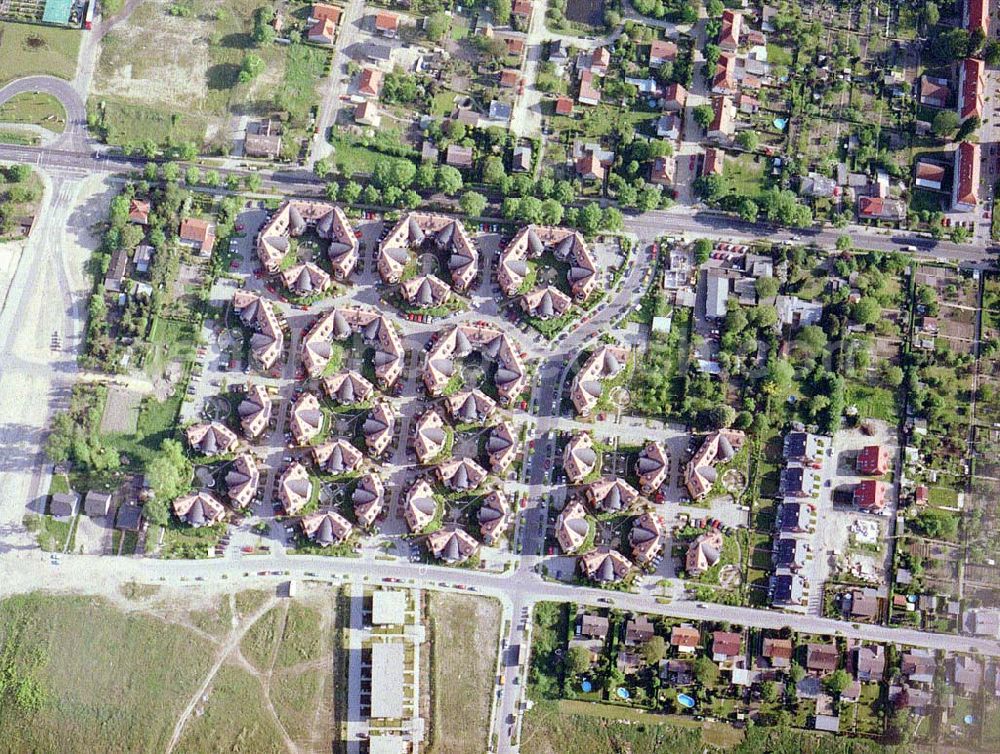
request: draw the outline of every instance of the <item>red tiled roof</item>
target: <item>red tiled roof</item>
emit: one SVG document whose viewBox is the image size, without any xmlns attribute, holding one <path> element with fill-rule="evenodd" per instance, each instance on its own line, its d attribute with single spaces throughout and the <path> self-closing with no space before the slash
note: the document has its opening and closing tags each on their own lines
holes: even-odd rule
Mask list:
<svg viewBox="0 0 1000 754">
<path fill-rule="evenodd" d="M 723 12 L 721 27 L 719 35 L 719 44 L 724 47 L 733 48 L 738 46 L 741 33 L 742 21 L 742 15 L 728 9 Z"/>
<path fill-rule="evenodd" d="M 723 171 L 724 152 L 714 148 L 706 149 L 702 175 L 722 175 Z"/>
<path fill-rule="evenodd" d="M 335 25 L 339 23 L 342 15 L 342 9 L 336 6 L 325 4 L 317 4 L 312 5 L 310 17 L 319 21 L 329 20 Z"/>
<path fill-rule="evenodd" d="M 713 90 L 717 88 L 732 90 L 736 88 L 735 72 L 736 64 L 735 56 L 729 55 L 720 55 L 716 67 L 712 82 L 712 86 Z"/>
<path fill-rule="evenodd" d="M 867 510 L 878 511 L 885 507 L 885 500 L 886 488 L 884 483 L 876 480 L 865 480 L 855 489 L 854 496 L 854 501 L 856 505 Z"/>
<path fill-rule="evenodd" d="M 649 57 L 651 61 L 655 60 L 666 61 L 673 61 L 677 58 L 678 52 L 678 47 L 673 41 L 667 40 L 654 40 L 651 45 L 650 53 Z"/>
<path fill-rule="evenodd" d="M 978 192 L 980 180 L 980 145 L 969 142 L 961 142 L 956 150 L 955 181 L 953 204 L 960 204 L 974 207 L 978 202 Z"/>
<path fill-rule="evenodd" d="M 525 17 L 530 16 L 533 7 L 531 0 L 515 0 L 512 7 L 512 14 L 516 16 Z"/>
<path fill-rule="evenodd" d="M 556 99 L 555 106 L 555 112 L 559 115 L 567 115 L 571 114 L 573 105 L 572 101 L 569 97 L 561 96 Z"/>
<path fill-rule="evenodd" d="M 383 78 L 383 74 L 381 70 L 372 68 L 365 68 L 362 72 L 359 81 L 359 92 L 373 96 L 378 96 L 381 86 Z"/>
<path fill-rule="evenodd" d="M 989 4 L 987 0 L 966 0 L 964 19 L 966 26 L 966 30 L 971 33 L 978 29 L 982 31 L 984 36 L 988 36 L 989 26 Z"/>
<path fill-rule="evenodd" d="M 982 118 L 982 82 L 984 66 L 983 61 L 973 58 L 967 58 L 962 62 L 960 75 L 961 87 L 960 91 L 959 116 L 963 120 L 973 115 Z"/>
<path fill-rule="evenodd" d="M 683 107 L 686 102 L 687 92 L 685 88 L 680 84 L 675 82 L 669 85 L 665 90 L 664 99 L 669 103 L 675 103 Z"/>
<path fill-rule="evenodd" d="M 945 170 L 944 166 L 924 161 L 919 161 L 916 167 L 916 177 L 923 180 L 941 183 L 945 175 Z"/>
<path fill-rule="evenodd" d="M 381 11 L 376 14 L 375 25 L 377 30 L 384 31 L 393 31 L 398 29 L 399 19 L 395 14 Z"/>
<path fill-rule="evenodd" d="M 501 72 L 500 81 L 500 86 L 508 88 L 516 87 L 519 82 L 520 76 L 518 70 L 506 69 Z"/>
</svg>

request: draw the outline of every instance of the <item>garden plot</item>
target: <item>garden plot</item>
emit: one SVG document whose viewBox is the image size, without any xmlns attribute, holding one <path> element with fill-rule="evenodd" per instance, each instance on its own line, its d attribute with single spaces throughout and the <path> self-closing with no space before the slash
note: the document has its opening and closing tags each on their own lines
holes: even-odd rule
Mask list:
<svg viewBox="0 0 1000 754">
<path fill-rule="evenodd" d="M 138 392 L 115 386 L 110 386 L 101 422 L 100 428 L 101 434 L 118 433 L 132 433 L 136 431 L 142 397 Z"/>
</svg>

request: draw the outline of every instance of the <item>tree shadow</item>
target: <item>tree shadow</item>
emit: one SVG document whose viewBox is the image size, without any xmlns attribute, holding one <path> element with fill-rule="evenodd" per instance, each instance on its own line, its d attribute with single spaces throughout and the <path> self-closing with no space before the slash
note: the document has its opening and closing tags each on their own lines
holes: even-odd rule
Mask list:
<svg viewBox="0 0 1000 754">
<path fill-rule="evenodd" d="M 218 91 L 229 90 L 238 85 L 239 81 L 240 66 L 229 63 L 221 63 L 209 67 L 206 74 L 208 89 Z"/>
</svg>

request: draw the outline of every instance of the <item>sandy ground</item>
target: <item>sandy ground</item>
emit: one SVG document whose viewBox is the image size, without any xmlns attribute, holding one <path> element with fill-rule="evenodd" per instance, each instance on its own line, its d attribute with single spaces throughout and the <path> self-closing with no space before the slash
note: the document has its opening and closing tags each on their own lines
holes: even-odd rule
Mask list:
<svg viewBox="0 0 1000 754">
<path fill-rule="evenodd" d="M 22 240 L 0 243 L 0 303 L 6 299 L 12 279 L 26 242 Z"/>
</svg>

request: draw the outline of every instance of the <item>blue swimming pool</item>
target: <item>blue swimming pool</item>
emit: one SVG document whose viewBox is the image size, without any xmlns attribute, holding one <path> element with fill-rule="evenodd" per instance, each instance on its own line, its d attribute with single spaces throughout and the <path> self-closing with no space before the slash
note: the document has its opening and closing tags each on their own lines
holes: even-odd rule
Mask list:
<svg viewBox="0 0 1000 754">
<path fill-rule="evenodd" d="M 588 693 L 592 691 L 592 683 L 588 680 L 583 680 L 581 683 L 581 689 L 584 693 Z"/>
<path fill-rule="evenodd" d="M 695 700 L 687 694 L 681 693 L 677 695 L 677 700 L 680 705 L 686 708 L 690 709 L 695 706 Z"/>
<path fill-rule="evenodd" d="M 623 687 L 619 687 L 616 692 L 618 697 L 622 699 L 629 699 L 630 695 L 629 691 Z"/>
</svg>

